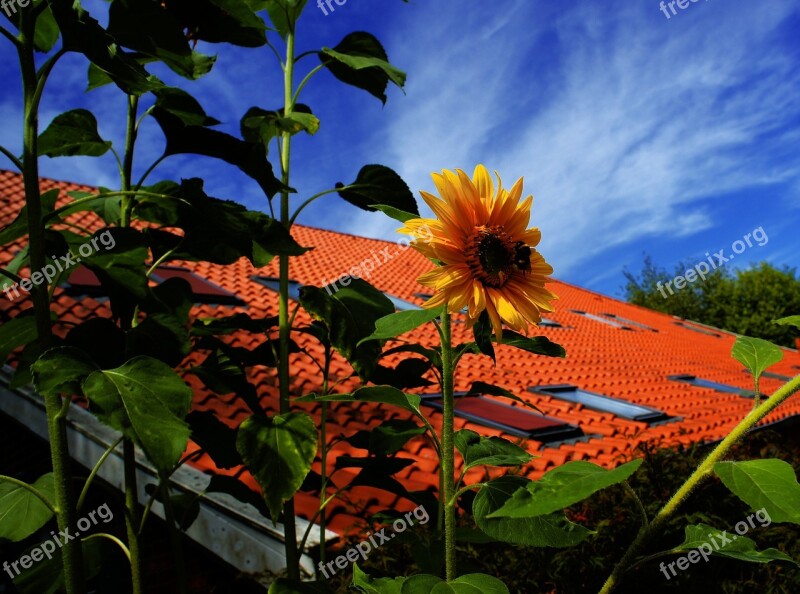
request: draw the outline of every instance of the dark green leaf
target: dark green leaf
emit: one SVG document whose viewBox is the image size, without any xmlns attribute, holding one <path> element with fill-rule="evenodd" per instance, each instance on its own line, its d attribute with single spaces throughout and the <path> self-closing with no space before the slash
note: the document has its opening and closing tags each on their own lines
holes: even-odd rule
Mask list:
<svg viewBox="0 0 800 594">
<path fill-rule="evenodd" d="M 419 216 L 417 205 L 412 193 L 401 177 L 390 168 L 380 165 L 365 165 L 359 172 L 355 181 L 350 184 L 358 187 L 339 190 L 339 194 L 343 199 L 364 210 L 371 211 L 376 211 L 379 204 L 384 212 L 386 207 L 392 208 L 394 214 L 409 212 Z M 345 186 L 341 183 L 337 183 L 336 187 L 341 189 Z"/>
<path fill-rule="evenodd" d="M 241 119 L 240 126 L 242 137 L 248 142 L 260 142 L 268 152 L 271 140 L 286 132 L 294 135 L 302 131 L 312 135 L 318 131 L 320 123 L 306 104 L 296 104 L 292 113 L 288 116 L 284 116 L 284 109 L 268 111 L 252 106 Z"/>
<path fill-rule="evenodd" d="M 410 440 L 417 436 L 422 435 L 426 432 L 426 428 L 418 425 L 412 420 L 389 420 L 370 430 L 362 430 L 344 439 L 354 447 L 368 450 L 370 454 L 377 456 L 388 456 L 396 453 Z"/>
<path fill-rule="evenodd" d="M 287 189 L 274 175 L 272 166 L 267 159 L 265 147 L 260 143 L 247 142 L 225 133 L 194 125 L 186 125 L 180 117 L 156 105 L 151 113 L 162 129 L 167 141 L 164 155 L 189 154 L 206 156 L 223 160 L 235 166 L 258 183 L 267 196 L 271 199 L 277 192 Z"/>
<path fill-rule="evenodd" d="M 82 394 L 81 384 L 85 378 L 98 370 L 98 366 L 82 351 L 74 347 L 58 347 L 46 351 L 31 367 L 33 382 L 38 392 L 46 396 L 54 396 L 61 393 L 74 394 Z"/>
<path fill-rule="evenodd" d="M 316 427 L 312 418 L 304 413 L 295 412 L 271 417 L 252 416 L 245 420 L 239 428 L 237 439 L 237 448 L 247 466 L 262 488 L 273 522 L 277 522 L 283 503 L 294 496 L 308 473 L 317 451 L 318 444 Z"/>
<path fill-rule="evenodd" d="M 358 389 L 350 394 L 333 394 L 322 396 L 311 394 L 296 399 L 297 402 L 370 402 L 383 403 L 397 406 L 413 413 L 419 417 L 423 418 L 419 408 L 421 400 L 420 396 L 413 394 L 407 394 L 395 388 L 387 386 L 369 386 Z"/>
<path fill-rule="evenodd" d="M 101 370 L 120 366 L 127 360 L 125 344 L 126 340 L 125 333 L 109 318 L 93 317 L 70 329 L 65 339 L 65 346 L 75 347 L 87 355 Z"/>
<path fill-rule="evenodd" d="M 83 392 L 96 410 L 100 419 L 134 440 L 160 472 L 170 473 L 186 449 L 190 432 L 184 418 L 190 409 L 193 392 L 173 370 L 161 361 L 145 357 L 136 357 L 117 369 L 96 371 L 83 382 Z"/>
<path fill-rule="evenodd" d="M 775 522 L 788 522 L 800 525 L 800 488 L 793 467 L 789 463 L 776 459 L 763 459 L 739 462 L 720 462 L 714 465 L 714 471 L 729 490 L 754 509 L 763 510 Z"/>
<path fill-rule="evenodd" d="M 348 286 L 342 286 L 336 293 L 311 286 L 305 286 L 300 289 L 300 302 L 304 309 L 316 320 L 323 322 L 326 326 L 331 344 L 353 367 L 362 379 L 369 379 L 380 356 L 381 348 L 379 343 L 363 344 L 364 338 L 372 331 L 377 320 L 394 310 L 394 306 L 383 293 L 362 279 L 352 277 Z"/>
<path fill-rule="evenodd" d="M 376 37 L 366 32 L 354 32 L 347 35 L 338 45 L 333 48 L 324 47 L 320 55 L 321 61 L 335 77 L 345 83 L 356 87 L 365 90 L 385 103 L 386 99 L 386 89 L 390 80 L 402 89 L 405 83 L 406 76 L 404 72 L 391 65 L 388 61 L 388 57 L 383 47 Z"/>
<path fill-rule="evenodd" d="M 165 0 L 164 4 L 180 23 L 183 28 L 190 32 L 193 39 L 215 43 L 227 43 L 244 47 L 260 47 L 266 43 L 266 25 L 255 12 L 262 8 L 247 0 L 193 0 L 189 2 L 182 0 Z"/>
<path fill-rule="evenodd" d="M 551 341 L 546 336 L 539 336 L 532 338 L 526 337 L 513 331 L 504 329 L 502 339 L 497 343 L 511 346 L 536 354 L 554 357 L 566 358 L 566 353 L 563 347 Z"/>
<path fill-rule="evenodd" d="M 759 563 L 768 563 L 772 561 L 784 561 L 798 566 L 797 562 L 780 550 L 773 548 L 758 550 L 754 541 L 744 536 L 738 535 L 731 535 L 705 524 L 685 526 L 685 540 L 674 549 L 681 551 L 688 551 L 697 550 L 698 555 L 707 561 L 709 555 L 733 559 L 746 562 Z M 769 525 L 762 523 L 762 527 Z"/>
<path fill-rule="evenodd" d="M 376 384 L 381 384 L 390 385 L 402 390 L 428 386 L 434 383 L 423 376 L 432 368 L 430 361 L 417 358 L 402 359 L 395 368 L 390 368 L 382 365 L 378 365 L 370 376 L 369 380 Z"/>
<path fill-rule="evenodd" d="M 530 546 L 571 547 L 581 542 L 593 532 L 580 525 L 569 522 L 561 512 L 543 516 L 523 518 L 494 518 L 489 516 L 505 505 L 515 492 L 523 488 L 531 482 L 521 477 L 508 475 L 492 481 L 480 489 L 473 502 L 473 514 L 479 528 L 487 534 L 497 540 L 514 544 Z"/>
<path fill-rule="evenodd" d="M 480 315 L 473 327 L 473 334 L 476 345 L 481 353 L 490 357 L 496 363 L 496 358 L 494 348 L 492 344 L 493 333 L 492 324 L 487 311 L 485 309 Z"/>
<path fill-rule="evenodd" d="M 509 594 L 508 588 L 497 578 L 484 574 L 473 573 L 461 576 L 453 580 L 447 582 L 433 575 L 417 575 L 407 578 L 402 585 L 401 594 Z"/>
<path fill-rule="evenodd" d="M 236 431 L 218 419 L 212 411 L 194 411 L 190 412 L 186 418 L 191 430 L 191 439 L 201 447 L 212 459 L 217 467 L 221 469 L 230 469 L 242 465 L 242 459 L 236 448 Z"/>
<path fill-rule="evenodd" d="M 16 349 L 31 342 L 38 337 L 35 317 L 32 315 L 20 315 L 0 325 L 0 364 L 4 364 L 10 353 Z"/>
<path fill-rule="evenodd" d="M 484 437 L 473 431 L 464 429 L 456 432 L 455 437 L 455 446 L 462 455 L 465 462 L 464 471 L 479 465 L 492 466 L 519 466 L 527 463 L 534 458 L 524 449 L 501 437 Z"/>
<path fill-rule="evenodd" d="M 82 53 L 93 63 L 106 73 L 124 92 L 134 95 L 141 95 L 164 85 L 154 77 L 149 76 L 145 69 L 129 54 L 123 51 L 112 37 L 81 6 L 79 0 L 73 2 L 61 1 L 49 3 L 63 37 L 63 48 L 68 51 L 74 51 Z"/>
<path fill-rule="evenodd" d="M 374 340 L 383 340 L 397 337 L 439 317 L 445 308 L 443 306 L 438 308 L 402 311 L 390 314 L 378 319 L 375 323 L 375 328 L 374 332 L 360 341 L 362 343 Z"/>
<path fill-rule="evenodd" d="M 636 459 L 611 470 L 607 470 L 595 464 L 585 461 L 570 461 L 549 471 L 539 480 L 529 482 L 512 496 L 502 507 L 491 514 L 490 518 L 530 518 L 542 516 L 561 510 L 590 496 L 600 490 L 627 480 L 640 466 L 644 459 Z"/>
<path fill-rule="evenodd" d="M 191 332 L 193 336 L 209 336 L 228 335 L 242 330 L 255 333 L 263 333 L 272 328 L 276 327 L 278 323 L 277 315 L 263 318 L 252 318 L 249 314 L 238 313 L 231 316 L 227 316 L 218 318 L 198 318 L 194 320 Z"/>
<path fill-rule="evenodd" d="M 171 70 L 188 79 L 196 79 L 210 71 L 215 61 L 214 57 L 206 56 L 193 51 L 181 25 L 167 9 L 163 3 L 138 0 L 114 0 L 110 5 L 108 31 L 119 44 L 148 56 L 163 61 Z"/>
<path fill-rule="evenodd" d="M 6 539 L 15 542 L 22 541 L 44 526 L 54 515 L 50 508 L 46 505 L 35 495 L 28 490 L 0 479 L 0 539 Z M 55 491 L 53 473 L 47 473 L 39 478 L 32 486 L 40 492 L 52 505 L 55 500 Z"/>
<path fill-rule="evenodd" d="M 308 0 L 265 0 L 266 8 L 270 18 L 275 28 L 284 40 L 290 31 L 294 31 L 296 23 L 300 16 Z"/>
<path fill-rule="evenodd" d="M 388 206 L 384 204 L 371 204 L 373 208 L 382 212 L 388 216 L 403 223 L 414 218 L 419 218 L 420 215 L 400 210 L 391 206 Z"/>
<path fill-rule="evenodd" d="M 35 26 L 34 43 L 35 50 L 45 53 L 51 51 L 57 42 L 60 36 L 59 29 L 49 5 L 37 15 Z M 48 0 L 38 0 L 34 4 L 35 7 Z"/>
<path fill-rule="evenodd" d="M 403 583 L 408 579 L 404 577 L 390 578 L 382 578 L 374 579 L 362 571 L 356 562 L 353 566 L 353 579 L 352 586 L 366 594 L 401 594 L 401 590 Z"/>
<path fill-rule="evenodd" d="M 154 91 L 156 98 L 155 105 L 180 119 L 186 126 L 202 126 L 204 127 L 218 125 L 220 122 L 214 118 L 208 116 L 198 101 L 188 93 L 181 89 L 173 87 L 165 87 Z"/>
</svg>

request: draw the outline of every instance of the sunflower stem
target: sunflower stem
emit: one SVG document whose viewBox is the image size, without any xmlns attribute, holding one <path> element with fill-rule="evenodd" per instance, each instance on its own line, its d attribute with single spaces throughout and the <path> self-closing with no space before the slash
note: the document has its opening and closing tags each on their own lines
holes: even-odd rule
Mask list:
<svg viewBox="0 0 800 594">
<path fill-rule="evenodd" d="M 443 488 L 441 495 L 444 503 L 445 554 L 445 580 L 450 581 L 456 577 L 455 534 L 456 524 L 454 490 L 454 374 L 455 369 L 450 316 L 446 309 L 441 318 L 442 357 L 443 419 L 442 430 L 441 481 Z"/>
</svg>

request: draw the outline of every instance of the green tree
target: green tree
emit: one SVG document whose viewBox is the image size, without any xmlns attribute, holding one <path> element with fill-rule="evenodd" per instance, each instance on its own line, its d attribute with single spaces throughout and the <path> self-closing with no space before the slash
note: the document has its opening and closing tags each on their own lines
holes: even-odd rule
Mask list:
<svg viewBox="0 0 800 594">
<path fill-rule="evenodd" d="M 762 262 L 749 268 L 731 271 L 721 268 L 681 289 L 673 289 L 673 295 L 665 288 L 667 283 L 691 270 L 692 264 L 681 262 L 676 264 L 672 273 L 655 265 L 650 256 L 645 255 L 642 269 L 637 275 L 627 270 L 623 272 L 626 278 L 625 299 L 631 303 L 744 335 L 761 338 L 786 346 L 794 346 L 798 333 L 794 327 L 774 325 L 772 320 L 800 312 L 800 279 L 796 274 L 796 270 L 788 267 L 778 269 L 767 262 Z"/>
</svg>

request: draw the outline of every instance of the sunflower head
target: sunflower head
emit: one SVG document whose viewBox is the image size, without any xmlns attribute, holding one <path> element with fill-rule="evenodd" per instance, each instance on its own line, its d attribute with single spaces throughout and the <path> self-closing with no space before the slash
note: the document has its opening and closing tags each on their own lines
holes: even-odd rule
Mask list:
<svg viewBox="0 0 800 594">
<path fill-rule="evenodd" d="M 411 218 L 399 231 L 413 236 L 412 246 L 422 254 L 440 263 L 437 268 L 419 277 L 418 283 L 435 290 L 435 294 L 424 306 L 431 309 L 446 303 L 449 312 L 454 313 L 467 307 L 467 325 L 472 326 L 484 310 L 489 314 L 496 336 L 501 337 L 503 322 L 515 330 L 526 332 L 528 327 L 541 321 L 541 311 L 553 311 L 550 302 L 557 297 L 543 287 L 553 271 L 536 249 L 542 235 L 537 228 L 529 228 L 532 196 L 522 199 L 522 178 L 509 190 L 504 189 L 498 175 L 496 188 L 486 168 L 478 164 L 472 178 L 460 170 L 431 174 L 440 196 L 421 191 L 423 198 L 436 215 L 435 219 Z"/>
</svg>

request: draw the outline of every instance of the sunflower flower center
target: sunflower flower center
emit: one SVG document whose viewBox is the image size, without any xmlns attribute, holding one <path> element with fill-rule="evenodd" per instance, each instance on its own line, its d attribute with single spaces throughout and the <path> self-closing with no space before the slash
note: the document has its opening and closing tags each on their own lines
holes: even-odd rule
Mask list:
<svg viewBox="0 0 800 594">
<path fill-rule="evenodd" d="M 502 226 L 476 227 L 475 231 L 468 241 L 466 251 L 468 265 L 473 276 L 486 286 L 497 288 L 501 287 L 505 284 L 515 267 L 516 244 L 511 237 L 504 231 Z"/>
</svg>

